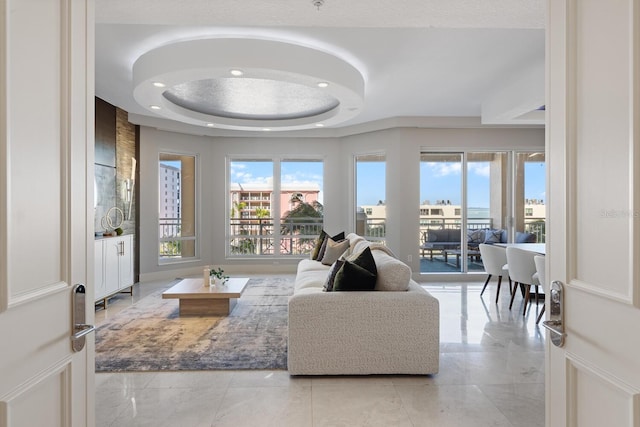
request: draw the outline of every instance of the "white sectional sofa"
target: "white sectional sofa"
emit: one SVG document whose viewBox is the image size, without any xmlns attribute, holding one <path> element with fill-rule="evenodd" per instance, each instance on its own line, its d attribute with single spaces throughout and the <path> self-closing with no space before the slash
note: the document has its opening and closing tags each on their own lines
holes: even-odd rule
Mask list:
<svg viewBox="0 0 640 427">
<path fill-rule="evenodd" d="M 360 235 L 348 234 L 349 252 L 357 253 L 369 245 L 375 261 L 378 275 L 374 291 L 348 292 L 325 292 L 323 289 L 330 267 L 309 259 L 302 260 L 298 266 L 294 292 L 288 303 L 289 328 L 288 345 L 288 370 L 291 375 L 356 375 L 379 374 L 436 374 L 439 368 L 439 301 L 411 279 L 411 270 L 407 265 L 396 259 L 388 249 L 364 240 Z"/>
</svg>

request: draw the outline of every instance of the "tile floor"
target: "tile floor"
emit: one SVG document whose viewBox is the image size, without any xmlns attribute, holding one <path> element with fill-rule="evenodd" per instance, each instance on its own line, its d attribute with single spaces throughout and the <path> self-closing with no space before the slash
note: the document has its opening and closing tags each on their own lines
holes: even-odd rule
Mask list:
<svg viewBox="0 0 640 427">
<path fill-rule="evenodd" d="M 290 377 L 286 371 L 216 371 L 196 372 L 96 373 L 96 427 L 148 426 L 197 427 L 290 426 L 294 427 L 317 426 L 516 426 L 544 426 L 544 332 L 535 324 L 536 306 L 523 318 L 521 297 L 517 296 L 512 310 L 508 310 L 509 296 L 504 285 L 499 304 L 495 304 L 495 281 L 493 286 L 480 298 L 481 283 L 423 284 L 441 302 L 441 350 L 440 373 L 433 376 L 304 377 Z M 134 286 L 134 295 L 121 294 L 111 300 L 106 311 L 100 307 L 96 311 L 96 324 L 165 285 L 165 281 Z"/>
</svg>

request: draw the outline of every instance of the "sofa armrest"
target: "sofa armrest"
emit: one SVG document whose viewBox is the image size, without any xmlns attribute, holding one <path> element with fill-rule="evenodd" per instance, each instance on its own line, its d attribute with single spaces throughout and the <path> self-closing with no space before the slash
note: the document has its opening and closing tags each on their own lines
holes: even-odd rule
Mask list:
<svg viewBox="0 0 640 427">
<path fill-rule="evenodd" d="M 289 333 L 288 368 L 291 375 L 322 375 L 407 374 L 430 374 L 438 372 L 439 346 L 439 301 L 412 280 L 407 292 L 315 292 L 311 290 L 294 294 L 289 300 Z"/>
</svg>

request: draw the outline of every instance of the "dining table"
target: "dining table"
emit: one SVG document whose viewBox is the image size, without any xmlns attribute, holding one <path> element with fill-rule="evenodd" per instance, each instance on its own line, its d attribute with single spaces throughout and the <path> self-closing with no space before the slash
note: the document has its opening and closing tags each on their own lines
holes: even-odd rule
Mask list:
<svg viewBox="0 0 640 427">
<path fill-rule="evenodd" d="M 546 254 L 546 243 L 495 243 L 494 245 L 503 247 L 507 248 L 508 247 L 514 247 L 544 255 Z"/>
</svg>

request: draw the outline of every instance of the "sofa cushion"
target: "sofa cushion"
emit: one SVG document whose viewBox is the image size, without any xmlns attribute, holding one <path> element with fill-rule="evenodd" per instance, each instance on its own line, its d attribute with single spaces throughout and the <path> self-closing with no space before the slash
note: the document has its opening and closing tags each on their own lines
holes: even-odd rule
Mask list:
<svg viewBox="0 0 640 427">
<path fill-rule="evenodd" d="M 436 230 L 427 230 L 426 238 L 426 242 L 434 242 L 438 241 L 438 232 L 437 234 Z"/>
<path fill-rule="evenodd" d="M 313 260 L 317 260 L 319 255 L 320 250 L 324 241 L 328 236 L 328 234 L 324 231 L 326 230 L 322 230 L 319 236 L 316 241 L 314 248 L 311 254 L 311 259 Z"/>
<path fill-rule="evenodd" d="M 349 261 L 345 261 L 344 265 L 341 267 L 336 275 L 334 282 L 334 291 L 372 291 L 375 289 L 377 274 Z"/>
<path fill-rule="evenodd" d="M 363 250 L 371 245 L 371 242 L 366 240 L 361 240 L 356 243 L 353 247 L 351 251 L 350 260 L 352 261 L 351 257 L 352 258 L 354 258 L 358 256 Z"/>
<path fill-rule="evenodd" d="M 485 237 L 485 230 L 469 230 L 467 231 L 468 243 L 472 243 L 477 244 L 484 243 Z"/>
<path fill-rule="evenodd" d="M 300 289 L 312 288 L 316 288 L 320 291 L 322 291 L 327 275 L 329 267 L 323 266 L 325 268 L 321 270 L 299 270 L 296 276 L 295 280 L 294 293 L 298 293 Z M 319 263 L 314 261 L 317 265 L 323 265 Z"/>
<path fill-rule="evenodd" d="M 349 233 L 346 237 L 346 239 L 350 241 L 350 245 L 352 252 L 356 243 L 360 242 L 361 241 L 365 241 L 364 237 L 361 236 L 354 233 Z"/>
<path fill-rule="evenodd" d="M 485 235 L 484 242 L 482 243 L 489 244 L 499 243 L 501 242 L 502 230 L 498 229 L 488 229 L 485 231 Z"/>
<path fill-rule="evenodd" d="M 408 265 L 391 256 L 385 251 L 375 248 L 372 251 L 372 255 L 375 261 L 377 270 L 377 279 L 375 287 L 375 291 L 407 291 L 411 278 L 411 270 Z"/>
<path fill-rule="evenodd" d="M 330 266 L 337 261 L 343 253 L 349 248 L 349 241 L 344 239 L 340 241 L 334 241 L 333 238 L 329 238 L 321 261 L 322 264 Z"/>
<path fill-rule="evenodd" d="M 531 233 L 523 232 L 516 232 L 516 236 L 515 243 L 536 243 L 537 239 L 535 234 Z"/>
<path fill-rule="evenodd" d="M 345 262 L 345 260 L 341 258 L 332 264 L 329 270 L 323 289 L 324 291 L 329 292 L 333 291 L 335 277 L 339 270 Z"/>
</svg>

